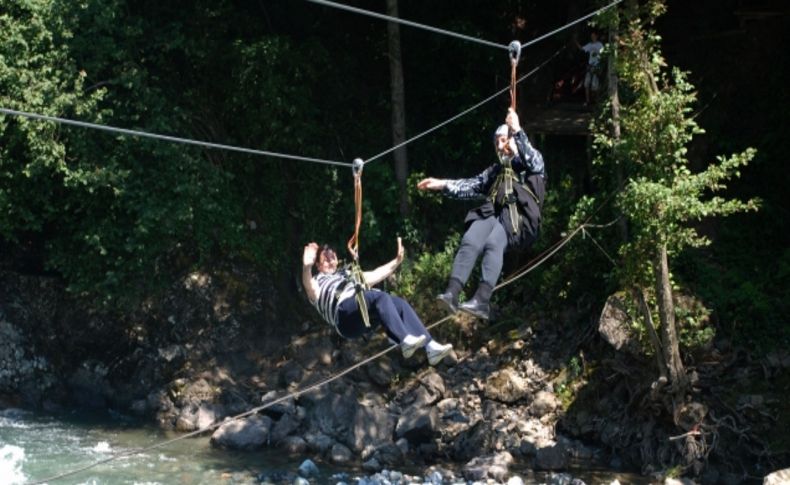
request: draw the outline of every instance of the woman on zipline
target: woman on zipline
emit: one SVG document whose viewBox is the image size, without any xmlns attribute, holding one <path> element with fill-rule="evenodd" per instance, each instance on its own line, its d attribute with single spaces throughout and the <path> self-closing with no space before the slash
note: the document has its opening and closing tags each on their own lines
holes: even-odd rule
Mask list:
<svg viewBox="0 0 790 485">
<path fill-rule="evenodd" d="M 527 136 L 521 127 L 517 113 L 510 108 L 503 125 L 497 128 L 494 134 L 494 145 L 498 161 L 473 178 L 451 180 L 428 178 L 421 180 L 416 187 L 421 190 L 437 190 L 450 197 L 458 199 L 486 199 L 484 204 L 468 212 L 465 221 L 466 230 L 455 258 L 447 289 L 436 298 L 454 313 L 459 309 L 485 320 L 490 318 L 490 298 L 502 269 L 505 250 L 523 250 L 531 246 L 537 238 L 541 221 L 541 209 L 544 201 L 546 176 L 543 158 L 540 152 L 531 145 Z M 482 253 L 482 276 L 475 294 L 469 301 L 459 305 L 458 296 L 469 277 L 478 257 Z"/>
<path fill-rule="evenodd" d="M 338 270 L 338 261 L 336 253 L 327 245 L 320 247 L 314 241 L 305 246 L 303 256 L 302 282 L 310 302 L 314 305 L 325 320 L 343 337 L 349 339 L 357 338 L 369 332 L 380 322 L 389 338 L 400 345 L 403 357 L 410 358 L 418 348 L 425 348 L 430 365 L 436 365 L 452 351 L 452 344 L 440 344 L 433 339 L 411 306 L 401 298 L 376 289 L 360 290 L 370 316 L 368 325 L 356 297 L 357 286 L 350 272 L 345 269 Z M 398 248 L 396 258 L 389 262 L 371 271 L 364 272 L 364 281 L 372 287 L 390 276 L 403 261 L 404 253 L 401 238 L 397 238 Z M 314 276 L 312 269 L 314 264 L 318 272 Z"/>
</svg>

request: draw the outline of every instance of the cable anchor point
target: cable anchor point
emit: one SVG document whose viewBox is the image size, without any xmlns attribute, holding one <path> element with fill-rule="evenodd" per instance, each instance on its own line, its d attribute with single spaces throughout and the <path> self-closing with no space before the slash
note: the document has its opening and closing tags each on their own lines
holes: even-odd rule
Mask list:
<svg viewBox="0 0 790 485">
<path fill-rule="evenodd" d="M 521 52 L 521 44 L 518 40 L 514 40 L 509 44 L 508 49 L 509 56 L 511 63 L 516 64 L 518 63 L 520 58 Z"/>
</svg>

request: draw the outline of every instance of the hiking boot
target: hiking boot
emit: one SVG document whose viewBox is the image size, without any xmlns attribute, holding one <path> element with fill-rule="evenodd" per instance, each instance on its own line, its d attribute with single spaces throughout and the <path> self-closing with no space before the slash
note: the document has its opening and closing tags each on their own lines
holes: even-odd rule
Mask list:
<svg viewBox="0 0 790 485">
<path fill-rule="evenodd" d="M 481 302 L 474 298 L 472 299 L 461 304 L 460 303 L 459 309 L 464 312 L 485 320 L 490 320 L 490 304 Z"/>
<path fill-rule="evenodd" d="M 457 297 L 450 292 L 446 292 L 437 296 L 436 300 L 440 302 L 442 307 L 447 310 L 452 314 L 456 313 L 458 310 L 458 304 Z"/>
<path fill-rule="evenodd" d="M 417 349 L 422 348 L 425 344 L 427 337 L 424 335 L 417 336 L 411 335 L 407 335 L 403 340 L 403 341 L 400 345 L 402 352 L 403 358 L 409 358 L 415 353 Z"/>
</svg>

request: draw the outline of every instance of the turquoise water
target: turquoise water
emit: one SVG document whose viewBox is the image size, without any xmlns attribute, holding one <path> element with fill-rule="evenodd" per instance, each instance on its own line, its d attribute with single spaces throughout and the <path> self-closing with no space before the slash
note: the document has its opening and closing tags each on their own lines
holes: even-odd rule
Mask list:
<svg viewBox="0 0 790 485">
<path fill-rule="evenodd" d="M 162 432 L 157 428 L 117 416 L 89 416 L 73 414 L 45 415 L 15 410 L 0 411 L 0 485 L 21 485 L 27 482 L 41 480 L 97 462 L 118 453 L 150 446 L 179 435 Z M 257 484 L 259 474 L 295 473 L 305 457 L 289 457 L 276 450 L 266 450 L 253 452 L 229 452 L 212 448 L 207 436 L 185 439 L 151 451 L 118 459 L 49 483 L 68 485 L 150 485 Z M 636 475 L 577 469 L 571 474 L 584 480 L 589 485 L 609 484 L 616 478 L 623 484 L 647 484 L 651 481 Z M 547 482 L 547 475 L 512 469 L 512 473 L 520 475 L 527 484 Z M 337 483 L 330 477 L 341 470 L 318 463 L 322 476 L 311 483 Z M 351 477 L 366 476 L 362 471 L 345 470 Z M 419 475 L 421 470 L 402 470 Z"/>
<path fill-rule="evenodd" d="M 107 458 L 117 453 L 152 445 L 176 436 L 165 433 L 155 428 L 126 420 L 105 416 L 101 419 L 92 419 L 77 415 L 46 416 L 7 410 L 0 413 L 0 485 L 15 485 L 46 478 Z M 106 463 L 73 476 L 50 482 L 60 484 L 112 485 L 131 484 L 238 484 L 257 483 L 256 476 L 263 472 L 271 473 L 278 470 L 295 472 L 300 464 L 296 459 L 290 460 L 273 451 L 239 453 L 213 449 L 208 442 L 208 436 L 182 440 L 152 451 Z"/>
</svg>

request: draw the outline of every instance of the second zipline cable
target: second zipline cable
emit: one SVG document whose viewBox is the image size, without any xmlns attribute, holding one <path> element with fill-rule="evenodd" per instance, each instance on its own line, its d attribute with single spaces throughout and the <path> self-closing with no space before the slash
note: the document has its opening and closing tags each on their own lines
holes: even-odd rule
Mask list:
<svg viewBox="0 0 790 485">
<path fill-rule="evenodd" d="M 209 148 L 240 152 L 248 154 L 316 163 L 351 167 L 352 163 L 327 160 L 268 151 L 246 148 L 223 144 L 195 140 L 128 129 L 80 121 L 64 118 L 8 109 L 0 107 L 0 113 L 13 116 L 43 121 L 48 121 L 61 124 L 93 129 L 125 135 L 198 146 Z"/>
</svg>

